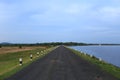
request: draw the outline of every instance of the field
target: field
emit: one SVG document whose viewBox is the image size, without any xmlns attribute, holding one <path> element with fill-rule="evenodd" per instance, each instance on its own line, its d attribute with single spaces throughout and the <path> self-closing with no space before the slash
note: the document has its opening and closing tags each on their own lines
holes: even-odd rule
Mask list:
<svg viewBox="0 0 120 80">
<path fill-rule="evenodd" d="M 28 65 L 32 62 L 38 58 L 38 56 L 41 57 L 45 55 L 45 53 L 49 52 L 48 51 L 48 48 L 44 47 L 22 47 L 22 49 L 21 49 L 17 47 L 3 47 L 1 48 L 0 49 L 0 80 L 2 80 L 7 77 L 15 73 L 20 70 L 24 67 Z M 19 64 L 19 58 L 22 58 L 23 60 L 23 64 L 21 67 Z M 30 54 L 34 55 L 33 56 L 33 60 L 31 62 L 30 58 Z M 40 54 L 38 55 L 35 53 L 39 52 Z"/>
<path fill-rule="evenodd" d="M 0 48 L 0 54 L 3 54 L 15 52 L 24 51 L 31 50 L 39 48 L 46 48 L 44 47 L 39 47 L 35 46 L 31 47 L 27 46 L 24 46 L 21 48 L 14 46 L 16 47 L 4 47 Z"/>
</svg>

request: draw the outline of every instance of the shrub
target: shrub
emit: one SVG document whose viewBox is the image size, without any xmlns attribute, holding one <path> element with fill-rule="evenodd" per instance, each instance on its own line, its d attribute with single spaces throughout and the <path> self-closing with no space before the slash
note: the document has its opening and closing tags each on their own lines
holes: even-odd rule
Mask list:
<svg viewBox="0 0 120 80">
<path fill-rule="evenodd" d="M 1 48 L 2 48 L 1 44 L 0 47 Z"/>
<path fill-rule="evenodd" d="M 19 45 L 19 48 L 22 49 L 22 47 L 23 46 Z"/>
</svg>

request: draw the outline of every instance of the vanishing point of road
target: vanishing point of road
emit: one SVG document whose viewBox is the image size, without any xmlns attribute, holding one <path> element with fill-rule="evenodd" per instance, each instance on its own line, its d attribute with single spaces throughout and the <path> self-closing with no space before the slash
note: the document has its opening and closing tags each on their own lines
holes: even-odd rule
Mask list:
<svg viewBox="0 0 120 80">
<path fill-rule="evenodd" d="M 76 55 L 71 51 L 63 46 L 61 46 L 52 51 L 44 57 L 34 62 L 30 65 L 17 73 L 14 75 L 4 80 L 119 80 L 115 78 L 108 73 L 101 70 L 99 68 L 85 60 L 81 59 L 80 57 Z"/>
</svg>

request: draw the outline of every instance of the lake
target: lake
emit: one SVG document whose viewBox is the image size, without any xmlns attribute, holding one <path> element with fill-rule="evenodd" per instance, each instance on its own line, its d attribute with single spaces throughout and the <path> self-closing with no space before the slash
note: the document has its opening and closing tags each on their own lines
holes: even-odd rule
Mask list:
<svg viewBox="0 0 120 80">
<path fill-rule="evenodd" d="M 72 48 L 76 50 L 84 52 L 88 54 L 90 54 L 102 59 L 103 60 L 107 62 L 117 66 L 120 67 L 120 46 L 73 46 L 69 47 Z"/>
</svg>

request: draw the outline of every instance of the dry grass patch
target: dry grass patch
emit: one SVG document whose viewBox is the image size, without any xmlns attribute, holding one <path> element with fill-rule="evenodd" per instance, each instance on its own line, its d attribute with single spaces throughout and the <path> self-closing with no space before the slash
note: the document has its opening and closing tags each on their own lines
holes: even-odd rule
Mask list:
<svg viewBox="0 0 120 80">
<path fill-rule="evenodd" d="M 42 47 L 38 46 L 40 47 L 35 46 L 31 47 L 27 46 L 25 46 L 21 48 L 17 47 L 4 47 L 0 48 L 0 54 L 10 53 L 22 51 L 33 50 L 33 49 L 42 48 L 44 49 L 46 47 Z"/>
</svg>

